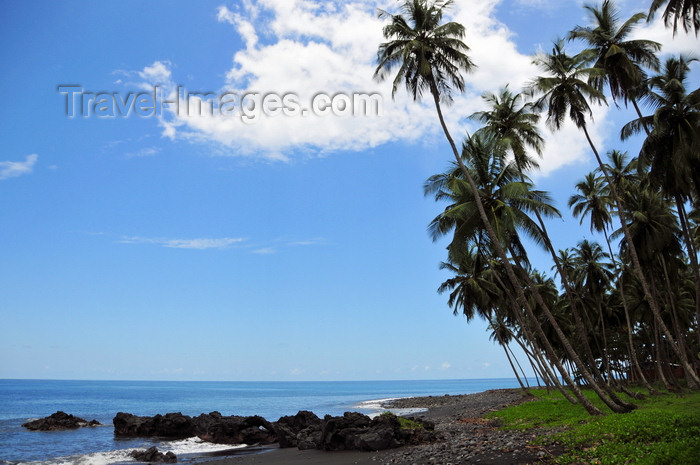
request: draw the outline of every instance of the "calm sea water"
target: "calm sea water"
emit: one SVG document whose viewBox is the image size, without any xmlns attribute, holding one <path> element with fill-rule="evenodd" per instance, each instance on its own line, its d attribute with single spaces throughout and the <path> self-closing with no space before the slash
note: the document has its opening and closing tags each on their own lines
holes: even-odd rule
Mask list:
<svg viewBox="0 0 700 465">
<path fill-rule="evenodd" d="M 228 447 L 210 445 L 195 439 L 168 441 L 138 439 L 120 440 L 113 437 L 112 418 L 120 411 L 146 416 L 176 412 L 193 416 L 218 410 L 224 415 L 260 415 L 272 422 L 285 415 L 292 415 L 301 410 L 309 410 L 321 417 L 327 414 L 340 415 L 346 411 L 358 411 L 369 414 L 376 413 L 379 405 L 371 400 L 417 396 L 473 393 L 491 389 L 517 387 L 516 379 L 480 379 L 476 380 L 334 382 L 170 382 L 27 380 L 0 380 L 0 465 L 27 463 L 47 465 L 81 464 L 97 465 L 129 462 L 128 450 L 156 445 L 161 450 L 174 450 L 180 462 L 200 462 Z M 90 420 L 96 419 L 105 426 L 60 432 L 30 432 L 20 426 L 28 420 L 47 416 L 59 410 Z"/>
</svg>

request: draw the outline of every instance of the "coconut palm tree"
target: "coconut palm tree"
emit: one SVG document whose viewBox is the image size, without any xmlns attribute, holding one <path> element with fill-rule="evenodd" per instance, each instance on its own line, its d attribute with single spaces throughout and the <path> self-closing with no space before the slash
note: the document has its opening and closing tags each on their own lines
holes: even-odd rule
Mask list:
<svg viewBox="0 0 700 465">
<path fill-rule="evenodd" d="M 598 177 L 592 171 L 586 175 L 584 179 L 574 186 L 579 193 L 571 196 L 568 202 L 568 206 L 573 208 L 571 213 L 576 217 L 580 217 L 580 224 L 582 225 L 586 217 L 590 217 L 590 231 L 604 232 L 609 243 L 606 232 L 607 228 L 611 226 L 612 222 L 610 211 L 612 207 L 612 199 L 604 193 L 603 188 L 604 184 L 602 179 Z"/>
<path fill-rule="evenodd" d="M 489 213 L 488 221 L 498 233 L 496 243 L 509 251 L 522 276 L 528 274 L 520 267 L 526 264 L 526 258 L 517 232 L 523 232 L 537 242 L 543 242 L 541 231 L 527 213 L 537 211 L 544 216 L 559 214 L 549 204 L 548 195 L 531 189 L 531 183 L 521 181 L 523 175 L 515 166 L 514 162 L 506 162 L 507 145 L 487 132 L 479 132 L 466 139 L 463 145 L 463 164 L 469 170 L 472 181 L 477 183 L 482 204 Z M 454 167 L 450 171 L 430 178 L 426 183 L 425 189 L 426 195 L 434 195 L 437 200 L 447 200 L 452 203 L 428 227 L 434 238 L 453 233 L 452 248 L 479 239 L 478 243 L 494 249 L 494 242 L 480 221 L 475 200 L 471 197 L 461 169 Z M 592 415 L 601 413 L 582 394 L 561 364 L 533 309 L 537 308 L 543 315 L 569 357 L 579 368 L 590 384 L 613 411 L 628 411 L 630 407 L 622 406 L 609 398 L 595 382 L 537 289 L 533 283 L 525 289 L 534 301 L 524 300 L 518 295 L 517 302 L 523 309 L 549 357 L 581 403 Z M 523 289 L 510 283 L 509 289 L 515 294 L 524 294 Z M 500 265 L 506 268 L 501 260 Z"/>
<path fill-rule="evenodd" d="M 512 155 L 516 167 L 520 172 L 525 183 L 525 172 L 538 166 L 534 158 L 528 154 L 527 148 L 532 148 L 537 155 L 541 155 L 544 141 L 536 125 L 539 120 L 539 115 L 534 112 L 535 108 L 531 102 L 524 102 L 522 94 L 513 94 L 506 85 L 498 94 L 486 93 L 481 97 L 490 105 L 488 110 L 474 113 L 470 118 L 476 119 L 485 124 L 478 132 L 485 132 L 496 138 L 506 145 Z M 536 209 L 534 213 L 542 231 L 543 244 L 550 253 L 554 261 L 573 314 L 579 338 L 584 342 L 584 350 L 589 359 L 594 376 L 601 377 L 593 360 L 593 355 L 587 343 L 585 328 L 571 290 L 568 276 L 560 267 L 558 257 L 549 237 L 545 222 Z M 615 398 L 615 402 L 624 405 L 621 399 Z M 613 391 L 608 391 L 611 397 L 616 397 Z"/>
<path fill-rule="evenodd" d="M 542 96 L 535 102 L 538 108 L 547 109 L 547 123 L 554 129 L 559 129 L 568 116 L 584 134 L 603 174 L 609 187 L 617 208 L 617 213 L 625 236 L 630 244 L 629 252 L 633 267 L 643 289 L 655 319 L 687 373 L 689 386 L 700 387 L 700 379 L 691 367 L 685 354 L 679 347 L 662 319 L 658 304 L 652 293 L 639 261 L 636 249 L 631 241 L 622 203 L 615 186 L 588 132 L 586 117 L 593 114 L 588 102 L 603 103 L 605 99 L 602 93 L 586 81 L 603 71 L 593 68 L 584 68 L 587 58 L 585 53 L 574 56 L 565 53 L 562 41 L 556 41 L 551 54 L 537 56 L 534 61 L 547 75 L 538 77 L 529 85 L 529 93 Z"/>
<path fill-rule="evenodd" d="M 537 155 L 541 157 L 544 144 L 544 139 L 536 125 L 539 120 L 539 116 L 534 110 L 534 105 L 529 102 L 523 102 L 523 94 L 511 92 L 506 85 L 498 94 L 492 93 L 486 93 L 481 97 L 489 106 L 488 110 L 473 113 L 470 117 L 484 124 L 480 131 L 488 131 L 506 143 L 513 156 L 517 168 L 523 173 L 539 167 L 537 161 L 526 152 L 528 148 L 534 150 Z"/>
<path fill-rule="evenodd" d="M 498 242 L 508 249 L 513 249 L 514 255 L 526 260 L 518 232 L 525 234 L 537 243 L 542 244 L 544 240 L 542 232 L 529 215 L 535 212 L 547 217 L 559 216 L 559 212 L 551 205 L 552 201 L 547 192 L 535 190 L 531 181 L 523 176 L 516 166 L 514 161 L 507 161 L 507 145 L 499 140 L 483 132 L 478 132 L 464 140 L 463 146 L 464 162 L 478 186 L 481 201 L 488 213 L 488 218 L 497 234 Z M 447 200 L 451 202 L 440 215 L 433 220 L 428 229 L 435 240 L 453 231 L 455 246 L 478 240 L 481 245 L 492 246 L 480 220 L 476 205 L 460 168 L 453 164 L 452 168 L 444 173 L 430 177 L 424 187 L 425 194 L 434 196 L 436 200 Z"/>
<path fill-rule="evenodd" d="M 662 188 L 664 192 L 671 196 L 679 195 L 682 201 L 688 200 L 691 195 L 700 198 L 700 126 L 700 89 L 688 92 L 690 65 L 695 59 L 682 56 L 677 58 L 672 57 L 667 60 L 661 73 L 648 80 L 649 91 L 646 97 L 654 111 L 653 115 L 641 117 L 625 125 L 620 133 L 623 140 L 640 132 L 643 126 L 654 128 L 644 142 L 639 156 L 640 170 L 650 169 L 649 176 L 654 183 Z"/>
<path fill-rule="evenodd" d="M 590 217 L 590 232 L 600 232 L 604 234 L 609 253 L 615 267 L 619 269 L 622 274 L 614 254 L 608 233 L 608 228 L 612 226 L 612 217 L 613 201 L 608 193 L 603 179 L 592 172 L 586 175 L 584 179 L 575 185 L 578 194 L 571 195 L 568 206 L 573 208 L 572 213 L 575 217 L 579 217 L 582 225 L 586 217 Z M 613 151 L 608 154 L 612 166 L 610 168 L 611 176 L 618 186 L 623 187 L 622 184 L 632 178 L 635 174 L 630 171 L 632 167 L 637 165 L 633 162 L 626 163 L 626 154 L 617 151 Z M 625 298 L 624 287 L 620 286 L 620 298 L 627 323 L 626 327 L 632 362 L 638 377 L 652 394 L 656 392 L 653 387 L 649 384 L 642 371 L 636 356 L 633 343 L 633 326 L 629 313 L 627 302 Z M 572 262 L 571 268 L 575 268 Z"/>
<path fill-rule="evenodd" d="M 652 0 L 649 12 L 648 20 L 651 20 L 656 12 L 666 3 L 663 15 L 664 23 L 667 28 L 673 22 L 673 34 L 676 34 L 679 21 L 687 33 L 693 27 L 697 36 L 700 27 L 700 0 Z"/>
<path fill-rule="evenodd" d="M 655 110 L 653 115 L 642 117 L 625 125 L 622 130 L 623 140 L 640 131 L 640 127 L 649 126 L 654 128 L 644 141 L 639 156 L 639 169 L 643 171 L 649 170 L 649 180 L 675 202 L 686 248 L 696 283 L 696 320 L 700 325 L 700 267 L 697 257 L 697 248 L 693 239 L 685 206 L 688 201 L 700 199 L 700 88 L 687 93 L 690 63 L 697 60 L 681 56 L 669 58 L 666 62 L 663 71 L 649 80 L 648 100 Z M 696 331 L 699 343 L 700 331 Z"/>
<path fill-rule="evenodd" d="M 610 370 L 609 349 L 605 327 L 606 318 L 603 312 L 603 296 L 609 289 L 613 276 L 613 265 L 607 262 L 608 255 L 604 253 L 600 245 L 586 240 L 581 240 L 573 251 L 576 265 L 577 281 L 584 292 L 582 297 L 592 303 L 598 314 L 603 342 L 603 363 L 610 379 Z"/>
<path fill-rule="evenodd" d="M 604 0 L 600 7 L 584 5 L 592 21 L 592 26 L 576 26 L 569 34 L 569 39 L 578 39 L 584 41 L 589 48 L 586 53 L 589 54 L 594 67 L 603 70 L 604 74 L 595 74 L 591 76 L 591 82 L 600 92 L 607 83 L 614 101 L 622 100 L 625 104 L 630 100 L 640 117 L 641 112 L 637 104 L 637 98 L 643 90 L 643 84 L 646 76 L 642 66 L 656 71 L 659 67 L 659 61 L 656 54 L 662 45 L 654 41 L 639 39 L 630 41 L 629 36 L 639 22 L 646 18 L 645 13 L 638 13 L 620 24 L 619 11 L 611 0 Z"/>
<path fill-rule="evenodd" d="M 509 282 L 515 290 L 519 301 L 532 321 L 537 320 L 527 299 L 522 285 L 489 219 L 481 199 L 479 190 L 463 161 L 445 122 L 440 104 L 441 100 L 449 102 L 453 87 L 460 91 L 465 87 L 461 70 L 469 71 L 474 65 L 466 54 L 468 48 L 462 41 L 465 27 L 453 22 L 442 24 L 444 10 L 453 2 L 449 1 L 405 0 L 400 7 L 403 14 L 393 15 L 380 9 L 379 16 L 390 20 L 383 30 L 384 37 L 389 41 L 379 45 L 378 56 L 378 66 L 375 72 L 375 78 L 384 79 L 395 67 L 399 68 L 393 83 L 393 94 L 403 82 L 416 101 L 426 89 L 431 92 L 441 126 L 451 148 L 456 161 L 469 187 L 482 223 L 497 257 L 503 266 Z M 562 374 L 580 402 L 592 415 L 602 413 L 580 391 L 565 371 L 561 370 Z M 553 316 L 531 281 L 527 276 L 524 283 L 532 290 L 543 312 L 553 320 Z M 558 334 L 566 348 L 575 359 L 579 358 L 561 330 L 557 326 Z M 589 376 L 588 382 L 595 385 L 593 379 Z M 614 403 L 611 408 L 616 408 Z"/>
</svg>

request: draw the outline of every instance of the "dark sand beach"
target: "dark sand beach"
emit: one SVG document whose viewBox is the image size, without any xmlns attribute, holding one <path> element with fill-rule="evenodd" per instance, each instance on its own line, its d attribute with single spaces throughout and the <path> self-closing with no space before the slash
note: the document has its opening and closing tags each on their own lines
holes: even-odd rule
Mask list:
<svg viewBox="0 0 700 465">
<path fill-rule="evenodd" d="M 414 415 L 434 422 L 440 439 L 435 443 L 416 446 L 409 446 L 377 452 L 327 452 L 316 450 L 281 449 L 277 447 L 255 450 L 256 453 L 218 459 L 209 463 L 213 465 L 292 465 L 303 464 L 310 465 L 335 464 L 339 465 L 422 464 L 438 465 L 475 463 L 497 465 L 538 463 L 550 457 L 553 451 L 528 444 L 534 437 L 533 432 L 506 431 L 499 429 L 494 421 L 482 418 L 490 412 L 500 410 L 510 405 L 528 400 L 519 389 L 492 390 L 474 394 L 451 396 L 435 396 L 400 399 L 384 403 L 385 408 L 427 409 Z"/>
</svg>

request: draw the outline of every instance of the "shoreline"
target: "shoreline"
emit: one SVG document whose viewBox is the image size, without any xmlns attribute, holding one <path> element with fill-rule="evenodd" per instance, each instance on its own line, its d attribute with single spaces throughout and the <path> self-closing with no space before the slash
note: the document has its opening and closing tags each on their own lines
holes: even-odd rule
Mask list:
<svg viewBox="0 0 700 465">
<path fill-rule="evenodd" d="M 487 414 L 527 400 L 521 389 L 495 389 L 472 394 L 416 397 L 386 400 L 381 402 L 381 408 L 389 410 L 422 409 L 411 416 L 433 421 L 440 440 L 434 443 L 414 446 L 407 446 L 375 452 L 342 451 L 337 453 L 318 450 L 299 450 L 295 448 L 280 449 L 277 445 L 245 456 L 243 449 L 240 454 L 205 461 L 209 465 L 326 465 L 433 464 L 485 463 L 496 465 L 533 463 L 547 455 L 544 451 L 525 446 L 535 437 L 531 432 L 497 430 L 495 423 L 482 417 Z"/>
</svg>

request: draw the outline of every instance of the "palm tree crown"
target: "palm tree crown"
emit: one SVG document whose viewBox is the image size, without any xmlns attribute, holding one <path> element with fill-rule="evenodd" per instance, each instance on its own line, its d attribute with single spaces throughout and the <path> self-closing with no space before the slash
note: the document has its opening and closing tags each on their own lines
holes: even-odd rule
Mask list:
<svg viewBox="0 0 700 465">
<path fill-rule="evenodd" d="M 687 199 L 693 193 L 697 196 L 700 192 L 700 89 L 687 93 L 689 65 L 694 60 L 681 56 L 677 58 L 672 57 L 667 60 L 661 73 L 649 79 L 648 101 L 655 110 L 654 114 L 634 120 L 623 127 L 621 138 L 625 139 L 638 132 L 644 125 L 654 127 L 643 144 L 639 157 L 640 170 L 651 166 L 650 176 L 651 180 L 662 187 L 665 193 Z"/>
<path fill-rule="evenodd" d="M 586 115 L 592 115 L 592 111 L 588 102 L 605 103 L 605 98 L 602 92 L 587 82 L 590 77 L 602 74 L 602 70 L 595 68 L 584 68 L 583 66 L 589 59 L 590 53 L 582 53 L 571 57 L 565 52 L 563 42 L 559 40 L 554 43 L 552 53 L 538 56 L 532 61 L 541 69 L 546 72 L 547 76 L 538 76 L 528 87 L 528 94 L 542 94 L 535 104 L 538 109 L 547 108 L 547 124 L 554 129 L 559 129 L 568 115 L 578 128 L 586 128 Z"/>
<path fill-rule="evenodd" d="M 438 95 L 445 101 L 450 101 L 452 87 L 463 92 L 465 83 L 460 71 L 469 71 L 475 66 L 466 54 L 469 49 L 462 40 L 465 32 L 464 26 L 455 22 L 442 23 L 444 10 L 452 4 L 451 0 L 430 2 L 426 0 L 406 0 L 401 7 L 402 14 L 393 15 L 383 10 L 379 11 L 379 18 L 391 18 L 383 30 L 384 37 L 391 40 L 381 44 L 378 49 L 378 64 L 374 76 L 382 81 L 396 66 L 400 67 L 393 81 L 392 97 L 403 82 L 414 100 L 419 100 L 425 90 Z"/>
<path fill-rule="evenodd" d="M 584 6 L 590 15 L 593 25 L 585 27 L 577 26 L 569 34 L 569 39 L 580 39 L 588 44 L 594 67 L 604 70 L 605 74 L 592 76 L 591 82 L 597 89 L 602 91 L 604 85 L 607 81 L 614 100 L 622 99 L 626 103 L 629 98 L 634 98 L 640 94 L 642 85 L 645 75 L 642 66 L 655 70 L 659 68 L 659 61 L 656 54 L 662 46 L 658 42 L 647 40 L 627 40 L 637 23 L 646 18 L 645 13 L 637 13 L 620 25 L 619 12 L 611 0 L 604 0 L 600 8 L 589 5 Z"/>
<path fill-rule="evenodd" d="M 539 115 L 534 112 L 534 104 L 529 102 L 524 103 L 522 94 L 511 92 L 506 85 L 498 94 L 486 93 L 481 97 L 490 105 L 490 110 L 473 113 L 470 117 L 486 124 L 481 130 L 488 131 L 508 145 L 513 155 L 515 163 L 519 170 L 524 172 L 539 166 L 535 160 L 527 155 L 526 147 L 530 147 L 541 157 L 544 141 L 536 125 L 539 120 Z"/>
<path fill-rule="evenodd" d="M 612 220 L 610 211 L 613 203 L 611 198 L 604 193 L 604 185 L 603 180 L 591 172 L 587 174 L 583 180 L 576 184 L 576 188 L 579 193 L 571 196 L 568 203 L 568 207 L 573 207 L 572 214 L 576 217 L 581 217 L 580 224 L 582 224 L 586 216 L 590 216 L 590 230 L 601 232 L 605 230 L 612 224 Z"/>
</svg>

